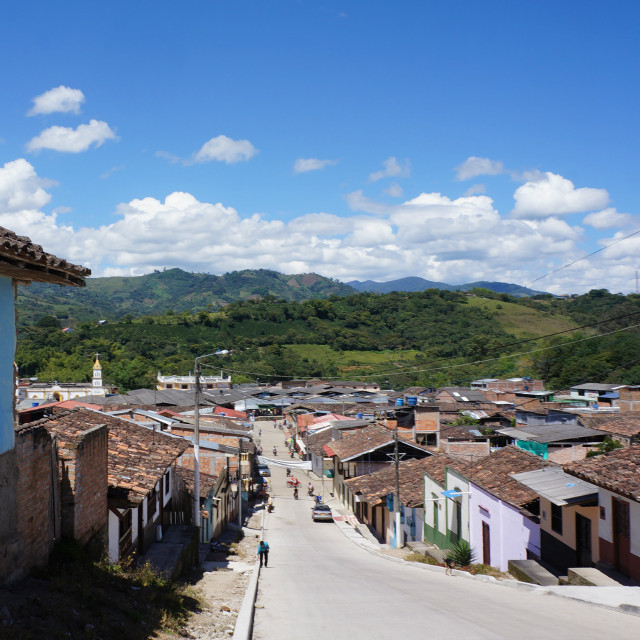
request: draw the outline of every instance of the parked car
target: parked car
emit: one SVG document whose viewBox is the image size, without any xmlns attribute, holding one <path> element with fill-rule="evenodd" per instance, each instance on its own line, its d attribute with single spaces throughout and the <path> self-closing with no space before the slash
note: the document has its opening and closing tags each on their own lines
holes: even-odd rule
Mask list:
<svg viewBox="0 0 640 640">
<path fill-rule="evenodd" d="M 268 465 L 260 464 L 259 464 L 257 468 L 258 468 L 258 474 L 263 477 L 270 477 L 271 475 Z"/>
<path fill-rule="evenodd" d="M 331 509 L 328 505 L 324 504 L 318 504 L 313 508 L 312 515 L 312 521 L 333 521 Z"/>
</svg>

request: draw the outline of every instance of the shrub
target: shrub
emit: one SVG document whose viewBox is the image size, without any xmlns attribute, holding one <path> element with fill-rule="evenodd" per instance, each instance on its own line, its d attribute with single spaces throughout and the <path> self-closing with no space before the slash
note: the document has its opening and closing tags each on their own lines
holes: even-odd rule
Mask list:
<svg viewBox="0 0 640 640">
<path fill-rule="evenodd" d="M 448 556 L 457 566 L 467 566 L 472 564 L 475 558 L 475 553 L 466 540 L 461 540 L 450 549 Z"/>
</svg>

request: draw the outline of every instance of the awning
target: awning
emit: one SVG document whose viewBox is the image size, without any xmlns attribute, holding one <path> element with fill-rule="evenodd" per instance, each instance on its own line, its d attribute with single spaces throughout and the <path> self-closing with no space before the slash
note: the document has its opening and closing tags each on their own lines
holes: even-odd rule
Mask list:
<svg viewBox="0 0 640 640">
<path fill-rule="evenodd" d="M 595 500 L 598 495 L 598 488 L 594 485 L 574 477 L 555 467 L 549 467 L 538 470 L 510 475 L 510 476 L 542 497 L 547 499 L 556 505 L 561 506 Z"/>
</svg>

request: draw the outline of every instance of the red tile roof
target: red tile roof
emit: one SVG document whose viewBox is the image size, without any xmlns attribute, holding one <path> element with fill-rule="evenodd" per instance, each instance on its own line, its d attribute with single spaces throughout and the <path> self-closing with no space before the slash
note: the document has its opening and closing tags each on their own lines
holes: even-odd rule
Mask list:
<svg viewBox="0 0 640 640">
<path fill-rule="evenodd" d="M 158 431 L 89 409 L 77 408 L 48 419 L 38 420 L 48 431 L 57 435 L 63 446 L 71 442 L 76 435 L 94 426 L 106 424 L 109 430 L 108 443 L 108 480 L 110 493 L 116 491 L 131 503 L 136 504 L 142 501 L 164 474 L 166 470 L 190 445 L 188 441 Z"/>
<path fill-rule="evenodd" d="M 605 432 L 612 435 L 616 435 L 632 437 L 640 434 L 640 415 L 636 412 L 632 413 L 593 415 L 580 414 L 579 419 L 580 423 L 585 427 Z"/>
<path fill-rule="evenodd" d="M 564 466 L 564 470 L 568 473 L 603 488 L 640 503 L 640 446 L 634 446 L 628 449 L 620 449 Z"/>
<path fill-rule="evenodd" d="M 91 274 L 90 269 L 70 263 L 65 260 L 45 252 L 42 247 L 34 243 L 26 236 L 20 236 L 5 228 L 0 226 L 0 273 L 18 279 L 29 281 L 50 282 L 75 286 L 84 286 L 84 279 Z"/>
<path fill-rule="evenodd" d="M 507 446 L 475 462 L 469 464 L 464 468 L 463 475 L 476 485 L 502 500 L 518 507 L 522 507 L 536 499 L 538 495 L 533 491 L 512 478 L 511 474 L 537 470 L 551 464 L 540 457 L 513 446 Z"/>
</svg>

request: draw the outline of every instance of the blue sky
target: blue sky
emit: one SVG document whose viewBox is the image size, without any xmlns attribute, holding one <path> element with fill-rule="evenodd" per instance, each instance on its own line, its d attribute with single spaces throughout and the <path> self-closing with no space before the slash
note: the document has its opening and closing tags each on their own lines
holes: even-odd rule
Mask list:
<svg viewBox="0 0 640 640">
<path fill-rule="evenodd" d="M 269 268 L 288 273 L 312 271 L 343 280 L 388 280 L 411 275 L 457 284 L 482 279 L 525 283 L 611 243 L 612 247 L 535 283 L 535 288 L 561 293 L 601 288 L 634 292 L 640 236 L 622 239 L 640 228 L 638 193 L 638 50 L 635 33 L 640 11 L 636 2 L 500 1 L 411 2 L 278 0 L 271 2 L 203 2 L 17 3 L 5 8 L 0 40 L 5 66 L 0 118 L 0 224 L 33 239 L 53 253 L 92 268 L 95 275 L 137 275 L 168 266 L 215 274 L 242 268 Z"/>
</svg>

